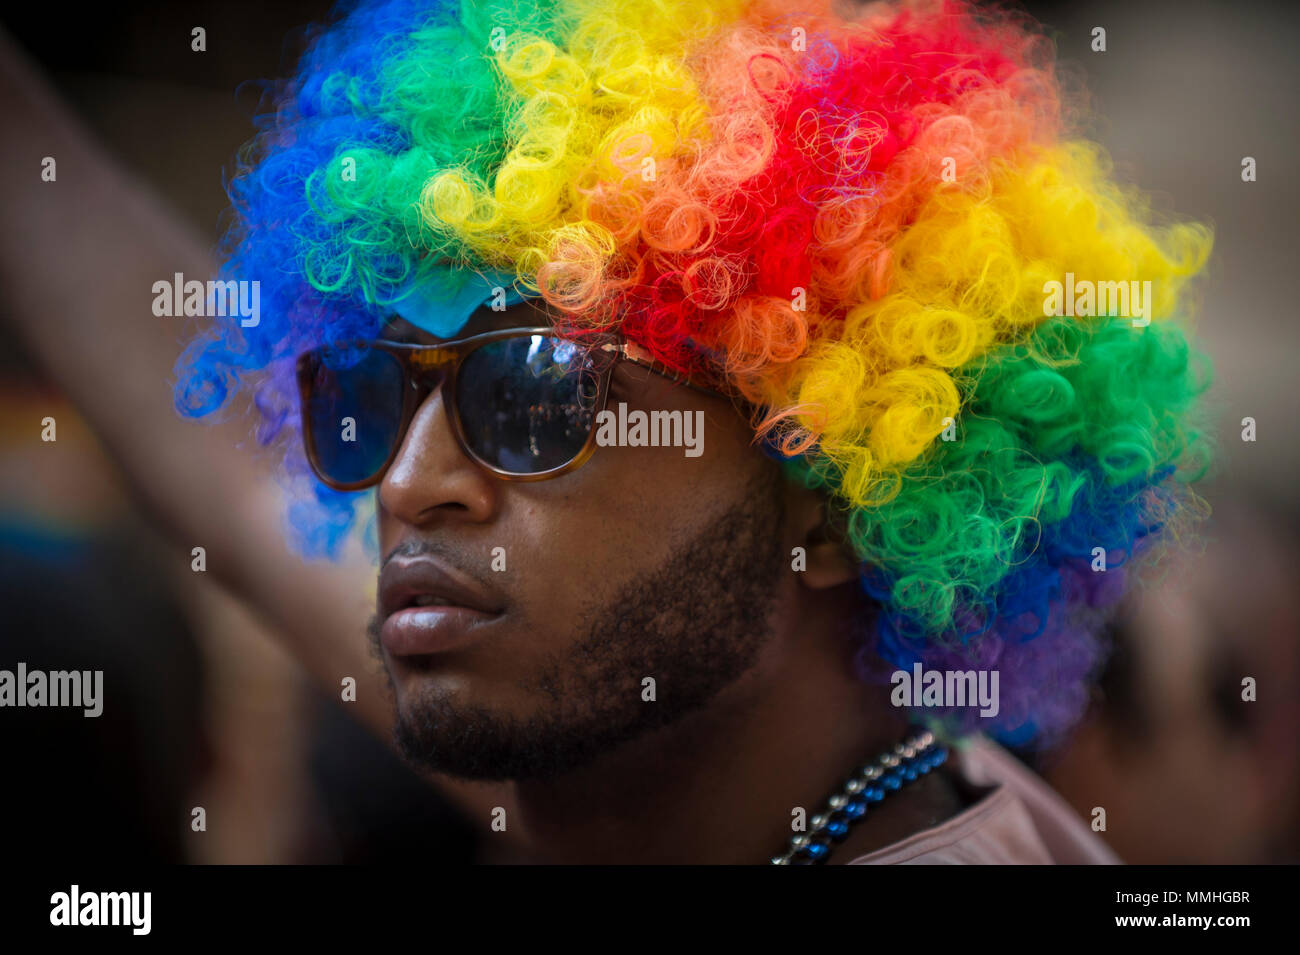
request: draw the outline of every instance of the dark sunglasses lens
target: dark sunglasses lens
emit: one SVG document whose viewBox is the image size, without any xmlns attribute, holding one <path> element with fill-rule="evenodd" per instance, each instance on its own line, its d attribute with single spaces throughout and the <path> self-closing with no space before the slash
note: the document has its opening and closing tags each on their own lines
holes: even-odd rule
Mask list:
<svg viewBox="0 0 1300 955">
<path fill-rule="evenodd" d="M 457 403 L 467 443 L 481 460 L 512 474 L 536 474 L 566 465 L 584 448 L 592 427 L 600 373 L 584 346 L 548 335 L 532 335 L 486 344 L 468 355 L 458 374 Z"/>
<path fill-rule="evenodd" d="M 314 443 L 317 466 L 323 477 L 338 484 L 350 484 L 370 480 L 380 473 L 399 438 L 403 405 L 404 374 L 396 357 L 377 348 L 323 349 L 313 355 L 305 372 L 310 376 L 305 422 Z"/>
</svg>

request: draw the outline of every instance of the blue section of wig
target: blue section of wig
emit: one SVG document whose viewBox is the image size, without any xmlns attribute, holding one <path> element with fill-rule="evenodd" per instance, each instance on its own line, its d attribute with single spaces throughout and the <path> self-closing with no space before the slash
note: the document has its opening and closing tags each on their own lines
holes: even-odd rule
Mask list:
<svg viewBox="0 0 1300 955">
<path fill-rule="evenodd" d="M 1127 561 L 1161 531 L 1171 489 L 1165 482 L 1173 468 L 1152 475 L 1155 480 L 1109 485 L 1099 471 L 1076 460 L 1087 480 L 1065 521 L 1044 525 L 1040 536 L 1025 547 L 1025 552 L 984 605 L 969 607 L 958 616 L 966 625 L 937 638 L 917 622 L 891 608 L 894 581 L 879 569 L 867 566 L 860 579 L 865 593 L 881 604 L 872 651 L 896 669 L 910 671 L 917 662 L 926 670 L 999 670 L 1001 711 L 995 717 L 981 718 L 976 707 L 959 710 L 912 710 L 914 719 L 935 719 L 960 733 L 984 731 L 1007 745 L 1051 745 L 1080 718 L 1088 702 L 1087 686 L 1102 662 L 1104 651 L 1093 612 L 1113 605 L 1124 594 Z M 1105 549 L 1105 570 L 1095 570 L 1095 547 Z"/>
<path fill-rule="evenodd" d="M 243 329 L 237 319 L 216 319 L 190 343 L 176 363 L 175 405 L 184 416 L 203 417 L 223 409 L 246 375 L 259 374 L 254 400 L 263 417 L 255 437 L 263 445 L 274 443 L 283 448 L 285 480 L 294 488 L 287 518 L 292 542 L 307 557 L 337 557 L 352 525 L 359 497 L 327 488 L 311 477 L 300 442 L 294 363 L 298 353 L 326 342 L 376 337 L 394 307 L 422 279 L 447 266 L 423 257 L 413 244 L 408 254 L 377 253 L 359 261 L 366 253 L 365 228 L 385 228 L 381 219 L 340 221 L 322 211 L 322 175 L 344 150 L 363 157 L 369 149 L 394 157 L 411 149 L 410 119 L 396 103 L 385 101 L 381 72 L 406 52 L 419 25 L 459 28 L 457 3 L 392 0 L 376 3 L 343 3 L 337 23 L 316 37 L 300 63 L 297 78 L 287 92 L 266 89 L 273 110 L 254 119 L 258 135 L 241 154 L 235 176 L 225 184 L 237 219 L 223 238 L 221 279 L 260 282 L 260 323 Z M 489 159 L 500 133 L 486 130 L 482 146 Z M 491 71 L 485 60 L 464 67 Z M 394 244 L 375 241 L 374 249 L 391 249 Z M 440 328 L 454 322 L 443 315 Z M 346 246 L 339 233 L 347 227 Z"/>
</svg>

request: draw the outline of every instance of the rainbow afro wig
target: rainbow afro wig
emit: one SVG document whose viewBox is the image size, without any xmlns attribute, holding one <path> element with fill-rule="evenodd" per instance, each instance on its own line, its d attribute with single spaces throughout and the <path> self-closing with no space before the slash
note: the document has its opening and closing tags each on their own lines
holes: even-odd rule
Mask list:
<svg viewBox="0 0 1300 955">
<path fill-rule="evenodd" d="M 1200 224 L 1157 222 L 1144 197 L 1115 183 L 1102 149 L 1075 135 L 1050 44 L 1023 18 L 954 2 L 867 6 L 851 21 L 824 0 L 511 0 L 505 3 L 384 0 L 345 5 L 334 25 L 314 35 L 294 80 L 279 90 L 228 187 L 236 214 L 226 241 L 225 278 L 261 281 L 261 324 L 220 323 L 192 342 L 178 364 L 177 407 L 194 417 L 220 410 L 246 385 L 258 414 L 258 440 L 284 448 L 296 545 L 307 555 L 335 555 L 366 506 L 363 496 L 332 491 L 311 478 L 297 435 L 295 355 L 325 341 L 376 336 L 391 313 L 405 309 L 447 336 L 502 275 L 515 295 L 543 297 L 581 328 L 618 328 L 672 369 L 723 378 L 753 409 L 756 437 L 794 479 L 826 493 L 861 564 L 863 585 L 880 608 L 863 659 L 902 669 L 997 669 L 1002 703 L 995 719 L 945 714 L 954 731 L 987 730 L 1009 744 L 1050 743 L 1081 716 L 1100 659 L 1103 612 L 1124 593 L 1129 561 L 1203 509 L 1190 485 L 1209 465 L 1198 400 L 1210 374 L 1185 334 L 1190 280 L 1207 262 L 1212 235 Z M 1047 309 L 1045 289 L 1066 283 L 1149 288 L 1142 320 L 1115 307 Z"/>
</svg>

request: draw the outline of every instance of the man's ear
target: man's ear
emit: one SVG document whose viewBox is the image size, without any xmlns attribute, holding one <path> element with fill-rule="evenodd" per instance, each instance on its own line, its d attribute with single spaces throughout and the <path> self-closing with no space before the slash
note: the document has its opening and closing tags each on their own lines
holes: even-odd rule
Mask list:
<svg viewBox="0 0 1300 955">
<path fill-rule="evenodd" d="M 820 492 L 791 483 L 787 485 L 787 512 L 798 545 L 804 552 L 804 568 L 800 576 L 804 584 L 811 589 L 829 589 L 853 580 L 858 575 L 859 567 L 846 536 L 842 521 L 837 520 L 824 495 Z"/>
</svg>

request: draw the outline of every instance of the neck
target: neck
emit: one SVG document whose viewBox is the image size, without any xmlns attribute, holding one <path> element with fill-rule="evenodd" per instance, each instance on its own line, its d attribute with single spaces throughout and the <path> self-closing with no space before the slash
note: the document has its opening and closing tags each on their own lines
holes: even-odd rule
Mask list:
<svg viewBox="0 0 1300 955">
<path fill-rule="evenodd" d="M 792 810 L 801 806 L 811 818 L 854 767 L 899 741 L 907 730 L 899 712 L 888 705 L 887 688 L 866 686 L 852 674 L 854 648 L 837 623 L 845 619 L 845 609 L 829 599 L 798 614 L 798 637 L 771 640 L 755 667 L 701 711 L 615 750 L 583 769 L 554 780 L 519 782 L 516 810 L 531 852 L 539 861 L 578 863 L 763 863 L 783 848 L 791 833 Z"/>
</svg>

